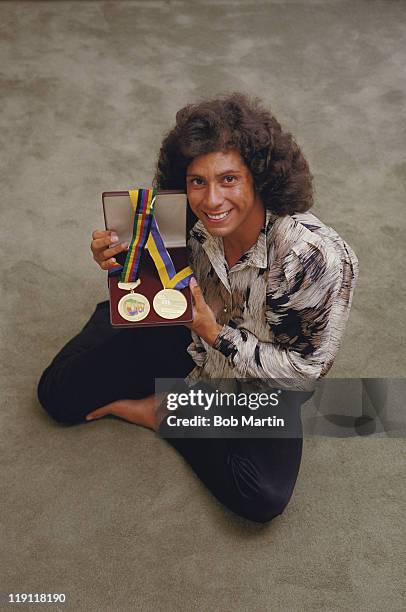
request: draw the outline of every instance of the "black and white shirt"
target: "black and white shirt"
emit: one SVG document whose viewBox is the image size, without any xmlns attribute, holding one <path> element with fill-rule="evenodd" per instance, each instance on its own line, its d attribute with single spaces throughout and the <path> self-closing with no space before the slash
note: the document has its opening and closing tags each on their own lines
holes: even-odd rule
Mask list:
<svg viewBox="0 0 406 612">
<path fill-rule="evenodd" d="M 354 252 L 332 228 L 325 225 L 310 212 L 278 217 L 266 209 L 264 225 L 255 244 L 230 269 L 225 258 L 222 238 L 211 235 L 200 220 L 191 229 L 188 244 L 190 251 L 190 264 L 206 301 L 213 311 L 222 329 L 212 348 L 193 331 L 193 341 L 187 349 L 197 365 L 185 380 L 189 383 L 203 378 L 262 378 L 271 379 L 281 386 L 308 389 L 308 383 L 325 375 L 333 364 L 347 321 L 358 276 L 358 261 Z"/>
</svg>

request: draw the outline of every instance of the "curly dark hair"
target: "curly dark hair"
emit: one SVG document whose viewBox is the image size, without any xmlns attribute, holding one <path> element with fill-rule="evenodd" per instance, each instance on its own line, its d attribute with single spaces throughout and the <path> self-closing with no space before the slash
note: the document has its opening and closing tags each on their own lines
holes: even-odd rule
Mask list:
<svg viewBox="0 0 406 612">
<path fill-rule="evenodd" d="M 281 216 L 307 211 L 313 204 L 312 175 L 306 160 L 291 134 L 283 131 L 280 124 L 269 110 L 265 109 L 259 98 L 252 98 L 237 92 L 187 105 L 176 113 L 176 124 L 167 134 L 162 142 L 153 183 L 155 187 L 162 189 L 185 189 L 187 168 L 194 158 L 207 153 L 232 149 L 237 150 L 252 174 L 255 188 L 260 195 L 265 207 L 271 209 L 274 214 Z"/>
</svg>

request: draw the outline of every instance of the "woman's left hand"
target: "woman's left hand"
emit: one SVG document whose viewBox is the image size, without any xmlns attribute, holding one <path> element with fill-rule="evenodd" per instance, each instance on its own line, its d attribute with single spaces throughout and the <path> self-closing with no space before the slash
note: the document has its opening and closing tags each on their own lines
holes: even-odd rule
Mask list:
<svg viewBox="0 0 406 612">
<path fill-rule="evenodd" d="M 189 282 L 189 286 L 192 293 L 193 301 L 193 322 L 185 324 L 188 328 L 192 330 L 212 347 L 214 342 L 223 327 L 217 323 L 214 313 L 205 301 L 201 289 L 198 285 L 196 280 L 193 276 Z"/>
</svg>

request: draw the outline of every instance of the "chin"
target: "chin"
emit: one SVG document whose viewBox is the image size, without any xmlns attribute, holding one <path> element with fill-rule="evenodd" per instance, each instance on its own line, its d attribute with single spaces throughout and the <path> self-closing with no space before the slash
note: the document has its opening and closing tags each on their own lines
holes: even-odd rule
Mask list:
<svg viewBox="0 0 406 612">
<path fill-rule="evenodd" d="M 232 233 L 233 229 L 233 228 L 226 227 L 220 228 L 222 227 L 214 227 L 204 224 L 207 231 L 212 235 L 217 236 L 224 237 Z"/>
</svg>

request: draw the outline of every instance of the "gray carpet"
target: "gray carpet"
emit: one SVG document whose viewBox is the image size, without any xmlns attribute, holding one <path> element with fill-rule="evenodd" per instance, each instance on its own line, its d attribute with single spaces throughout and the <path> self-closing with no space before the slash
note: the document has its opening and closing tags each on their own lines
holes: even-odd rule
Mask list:
<svg viewBox="0 0 406 612">
<path fill-rule="evenodd" d="M 138 2 L 1 2 L 1 238 L 2 242 L 1 315 L 2 358 L 1 459 L 1 602 L 9 592 L 66 593 L 67 603 L 59 609 L 90 610 L 402 610 L 405 604 L 404 563 L 404 436 L 306 436 L 300 474 L 291 502 L 283 514 L 264 527 L 240 519 L 223 508 L 205 489 L 174 449 L 148 431 L 112 418 L 74 427 L 57 426 L 42 410 L 35 397 L 38 378 L 58 350 L 85 325 L 97 302 L 107 299 L 106 276 L 93 262 L 89 248 L 92 229 L 103 227 L 100 192 L 150 184 L 159 143 L 179 107 L 202 96 L 236 90 L 261 96 L 269 104 L 284 128 L 292 132 L 308 158 L 317 185 L 314 213 L 341 233 L 360 258 L 360 277 L 346 334 L 331 377 L 405 377 L 404 275 L 405 187 L 406 2 L 399 1 L 212 1 L 150 1 Z"/>
</svg>

